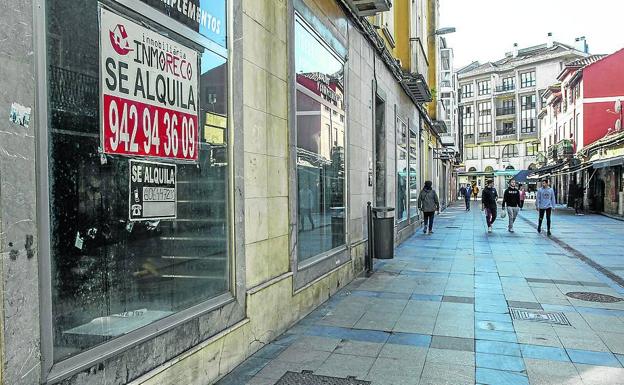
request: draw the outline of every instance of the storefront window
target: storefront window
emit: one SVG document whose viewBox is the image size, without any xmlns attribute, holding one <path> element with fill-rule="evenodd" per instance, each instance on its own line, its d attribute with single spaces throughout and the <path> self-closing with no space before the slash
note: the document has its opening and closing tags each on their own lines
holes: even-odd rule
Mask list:
<svg viewBox="0 0 624 385">
<path fill-rule="evenodd" d="M 97 0 L 57 0 L 46 2 L 48 20 L 49 188 L 54 360 L 58 361 L 229 291 L 228 245 L 227 64 L 225 59 L 130 11 L 99 9 Z M 172 65 L 159 66 L 157 60 L 149 61 L 146 51 Z"/>
<path fill-rule="evenodd" d="M 418 204 L 419 188 L 417 172 L 419 166 L 418 159 L 418 137 L 416 133 L 410 130 L 409 135 L 409 180 L 410 202 L 410 217 L 414 218 L 418 216 Z"/>
<path fill-rule="evenodd" d="M 345 129 L 344 88 L 344 63 L 298 18 L 295 24 L 296 111 L 297 121 L 297 172 L 298 194 L 298 260 L 304 260 L 345 245 L 345 161 L 344 157 Z"/>
<path fill-rule="evenodd" d="M 396 214 L 397 222 L 401 222 L 407 219 L 408 213 L 409 169 L 408 146 L 408 129 L 406 124 L 401 120 L 397 120 L 397 193 Z"/>
</svg>

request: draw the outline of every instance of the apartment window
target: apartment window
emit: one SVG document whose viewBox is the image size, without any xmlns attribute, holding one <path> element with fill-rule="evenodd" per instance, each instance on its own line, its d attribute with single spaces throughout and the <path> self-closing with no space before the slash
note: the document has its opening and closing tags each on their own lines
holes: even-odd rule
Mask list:
<svg viewBox="0 0 624 385">
<path fill-rule="evenodd" d="M 471 83 L 466 83 L 468 84 L 463 84 L 461 87 L 461 94 L 462 98 L 470 98 L 474 96 L 473 88 L 473 84 Z"/>
<path fill-rule="evenodd" d="M 520 74 L 521 82 L 521 88 L 525 88 L 532 87 L 536 86 L 535 71 L 531 71 L 529 72 L 522 73 Z"/>
<path fill-rule="evenodd" d="M 297 160 L 298 223 L 297 248 L 298 260 L 302 261 L 345 245 L 344 211 L 345 203 L 345 165 L 344 150 L 345 124 L 338 116 L 344 116 L 344 62 L 326 46 L 318 35 L 297 18 L 295 25 L 295 43 Z M 332 110 L 331 114 L 321 114 L 321 110 Z"/>
<path fill-rule="evenodd" d="M 478 104 L 478 121 L 479 131 L 480 135 L 485 134 L 491 133 L 492 129 L 492 121 L 491 114 L 492 116 L 491 107 L 491 102 L 483 102 Z"/>
<path fill-rule="evenodd" d="M 490 94 L 491 90 L 490 89 L 491 85 L 491 81 L 489 80 L 478 81 L 478 95 L 486 95 Z"/>
<path fill-rule="evenodd" d="M 474 134 L 474 116 L 473 107 L 471 106 L 466 106 L 464 107 L 463 118 L 463 123 L 464 133 L 467 134 Z"/>
<path fill-rule="evenodd" d="M 534 94 L 521 96 L 521 133 L 531 133 L 535 132 L 537 123 L 536 100 L 536 96 Z"/>
<path fill-rule="evenodd" d="M 507 91 L 514 90 L 515 88 L 515 78 L 513 77 L 507 77 L 502 79 L 502 91 Z"/>
<path fill-rule="evenodd" d="M 203 40 L 194 36 L 184 39 L 159 24 L 142 18 L 136 19 L 111 10 L 96 1 L 55 0 L 47 2 L 47 31 L 53 40 L 60 36 L 64 47 L 49 46 L 48 55 L 61 58 L 47 68 L 49 118 L 47 122 L 48 158 L 50 228 L 48 234 L 50 242 L 52 361 L 57 362 L 228 292 L 230 285 L 228 178 L 229 171 L 228 118 L 228 71 L 227 54 L 216 54 L 203 46 Z M 144 38 L 170 48 L 167 52 L 152 44 L 153 53 L 186 59 L 185 76 L 177 77 L 146 62 L 137 65 L 130 57 L 145 60 Z M 162 88 L 162 93 L 177 102 L 176 107 L 141 94 L 141 90 L 158 88 L 158 79 L 176 86 L 176 91 Z M 138 49 L 126 58 L 108 36 L 109 32 L 125 42 L 120 29 L 133 47 L 143 46 L 143 56 Z M 215 17 L 225 22 L 225 1 L 214 2 Z M 116 67 L 119 71 L 105 71 L 103 61 Z M 125 87 L 117 80 L 125 78 Z"/>
<path fill-rule="evenodd" d="M 508 115 L 515 114 L 515 103 L 514 99 L 507 99 L 502 101 L 502 103 L 501 108 L 497 110 L 497 115 Z"/>
<path fill-rule="evenodd" d="M 535 156 L 538 154 L 539 150 L 539 143 L 526 143 L 526 156 Z"/>
<path fill-rule="evenodd" d="M 483 159 L 492 159 L 496 158 L 496 147 L 494 146 L 484 146 L 482 147 Z"/>
<path fill-rule="evenodd" d="M 502 153 L 502 157 L 503 159 L 507 159 L 514 158 L 519 156 L 519 153 L 516 145 L 514 144 L 509 144 L 504 147 Z"/>
<path fill-rule="evenodd" d="M 469 160 L 473 160 L 478 159 L 478 147 L 468 147 L 466 148 L 465 149 L 466 159 Z"/>
</svg>

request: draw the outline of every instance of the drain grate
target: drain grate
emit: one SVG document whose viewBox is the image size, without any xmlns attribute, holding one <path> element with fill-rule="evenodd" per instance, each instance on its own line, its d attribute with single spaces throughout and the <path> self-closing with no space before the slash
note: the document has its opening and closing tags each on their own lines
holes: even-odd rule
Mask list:
<svg viewBox="0 0 624 385">
<path fill-rule="evenodd" d="M 509 308 L 512 319 L 517 320 L 524 320 L 560 325 L 571 326 L 570 322 L 566 317 L 564 313 L 558 312 L 548 312 L 532 310 L 521 309 L 513 308 Z"/>
<path fill-rule="evenodd" d="M 624 299 L 605 294 L 590 292 L 569 292 L 565 295 L 571 298 L 577 299 L 590 302 L 611 303 L 623 301 Z"/>
<path fill-rule="evenodd" d="M 285 373 L 275 385 L 368 385 L 372 383 L 369 381 L 358 380 L 353 377 L 342 378 L 325 376 L 316 375 L 309 371 L 303 371 L 299 373 L 289 371 Z"/>
</svg>

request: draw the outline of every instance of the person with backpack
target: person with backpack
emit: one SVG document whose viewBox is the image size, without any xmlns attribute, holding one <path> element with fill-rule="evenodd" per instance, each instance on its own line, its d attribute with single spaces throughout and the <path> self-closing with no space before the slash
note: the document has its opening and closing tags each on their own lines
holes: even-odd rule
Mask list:
<svg viewBox="0 0 624 385">
<path fill-rule="evenodd" d="M 492 233 L 493 229 L 492 226 L 495 221 L 497 217 L 497 204 L 498 194 L 494 186 L 493 180 L 488 180 L 484 189 L 482 193 L 482 210 L 484 210 L 486 214 L 486 221 L 488 229 L 488 233 Z"/>
<path fill-rule="evenodd" d="M 542 182 L 542 186 L 538 189 L 537 193 L 536 202 L 536 208 L 539 214 L 538 229 L 537 228 L 538 233 L 541 233 L 543 219 L 545 214 L 547 223 L 547 235 L 550 236 L 551 234 L 551 217 L 552 211 L 556 205 L 555 191 L 549 186 L 549 182 L 546 178 Z"/>
<path fill-rule="evenodd" d="M 512 179 L 509 183 L 509 186 L 504 192 L 503 200 L 502 205 L 502 209 L 505 210 L 506 208 L 509 219 L 508 230 L 510 233 L 514 233 L 513 226 L 519 211 L 521 199 L 520 198 L 521 193 L 516 187 L 516 181 Z"/>
<path fill-rule="evenodd" d="M 426 181 L 424 187 L 421 191 L 418 198 L 418 207 L 423 213 L 424 220 L 423 229 L 423 233 L 427 235 L 427 229 L 429 230 L 429 234 L 433 234 L 433 224 L 435 211 L 439 211 L 440 206 L 438 197 L 436 192 L 433 190 L 431 181 Z"/>
</svg>

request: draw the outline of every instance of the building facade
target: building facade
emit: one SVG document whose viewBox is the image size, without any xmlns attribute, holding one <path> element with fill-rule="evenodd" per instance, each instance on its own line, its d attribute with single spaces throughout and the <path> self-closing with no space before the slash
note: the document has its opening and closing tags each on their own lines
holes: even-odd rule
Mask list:
<svg viewBox="0 0 624 385">
<path fill-rule="evenodd" d="M 483 64 L 475 62 L 458 71 L 459 118 L 462 122 L 463 136 L 463 156 L 465 171 L 460 174 L 459 184 L 475 184 L 482 190 L 487 179 L 495 180 L 495 187 L 502 191 L 511 178 L 517 178 L 520 183 L 527 183 L 529 191 L 535 187 L 525 179 L 528 170 L 537 169 L 537 156 L 540 150 L 538 112 L 544 103 L 540 96 L 554 81 L 565 63 L 580 57 L 587 56 L 585 52 L 551 40 L 547 44 L 521 49 L 515 44 L 513 50 L 500 60 Z"/>
<path fill-rule="evenodd" d="M 622 165 L 624 161 L 622 155 L 622 102 L 624 98 L 624 83 L 618 69 L 624 65 L 624 49 L 609 55 L 594 55 L 568 63 L 562 70 L 558 77 L 558 83 L 552 85 L 542 96 L 548 102 L 540 114 L 543 129 L 541 135 L 542 147 L 547 149 L 541 167 L 535 174 L 543 177 L 547 176 L 551 178 L 556 189 L 559 202 L 572 206 L 581 202 L 584 209 L 620 216 L 624 215 L 624 202 Z"/>
<path fill-rule="evenodd" d="M 437 1 L 399 2 L 375 1 L 373 10 L 347 0 L 212 0 L 26 0 L 1 7 L 2 49 L 0 59 L 0 121 L 0 208 L 2 267 L 1 383 L 6 384 L 212 384 L 316 307 L 363 271 L 368 239 L 365 203 L 395 207 L 395 243 L 403 241 L 421 224 L 415 200 L 425 179 L 433 180 L 439 190 L 445 190 L 445 162 L 436 155 L 441 139 L 425 103 L 433 102 L 428 79 L 437 74 L 427 55 L 436 27 Z M 381 28 L 374 28 L 376 18 L 389 21 Z"/>
</svg>

